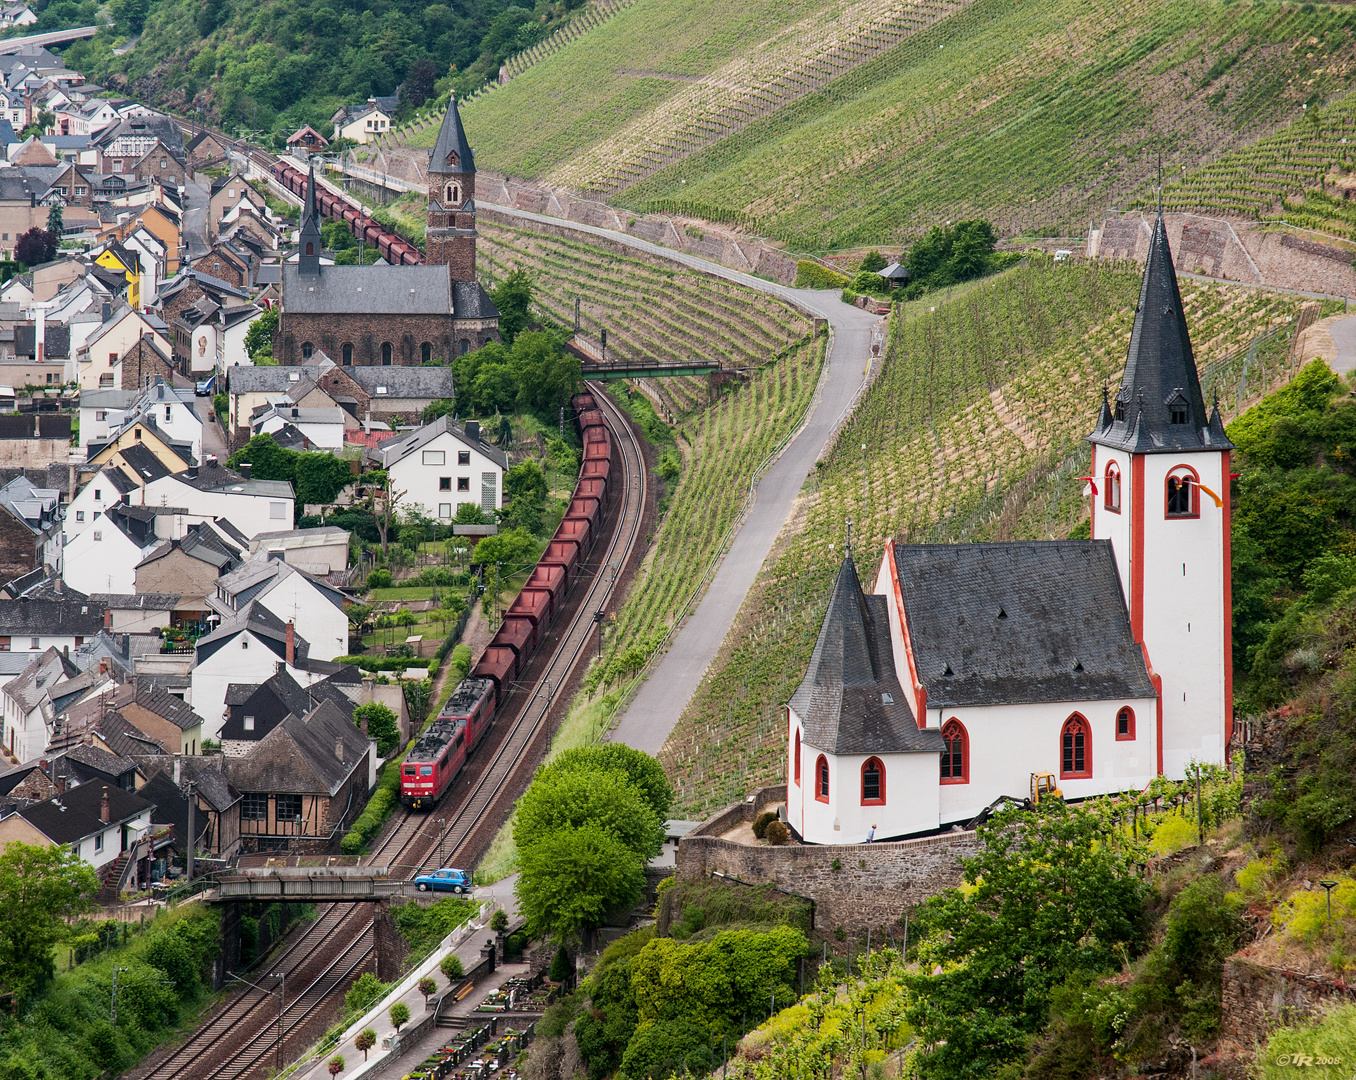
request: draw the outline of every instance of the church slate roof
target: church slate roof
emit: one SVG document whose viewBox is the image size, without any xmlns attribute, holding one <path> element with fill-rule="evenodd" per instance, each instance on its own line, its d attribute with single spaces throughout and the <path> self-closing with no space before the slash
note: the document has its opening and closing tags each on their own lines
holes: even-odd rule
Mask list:
<svg viewBox="0 0 1356 1080">
<path fill-rule="evenodd" d="M 1091 442 L 1134 453 L 1162 453 L 1207 449 L 1231 449 L 1217 406 L 1208 411 L 1202 393 L 1162 213 L 1158 213 L 1148 253 L 1122 382 L 1115 398 L 1115 412 L 1105 406 L 1097 429 L 1089 438 Z M 1170 423 L 1173 405 L 1187 407 L 1186 423 Z"/>
<path fill-rule="evenodd" d="M 430 154 L 430 170 L 434 172 L 455 171 L 463 173 L 475 173 L 475 168 L 473 151 L 469 146 L 461 121 L 456 100 L 453 96 L 445 113 L 435 145 Z M 454 154 L 457 165 L 449 166 L 449 156 Z"/>
<path fill-rule="evenodd" d="M 453 283 L 454 317 L 458 319 L 497 319 L 500 314 L 492 299 L 480 283 L 473 282 L 457 282 Z"/>
<path fill-rule="evenodd" d="M 313 314 L 354 314 L 358 313 L 449 316 L 453 313 L 449 274 L 446 267 L 437 265 L 389 266 L 322 266 L 317 273 L 303 274 L 299 264 L 289 263 L 283 266 L 282 277 L 286 312 L 290 315 Z"/>
<path fill-rule="evenodd" d="M 788 704 L 802 720 L 805 742 L 818 749 L 839 754 L 922 752 L 939 752 L 944 748 L 939 731 L 919 730 L 907 696 L 897 678 L 890 636 L 886 596 L 864 595 L 850 554 L 841 566 L 807 673 Z"/>
<path fill-rule="evenodd" d="M 894 555 L 917 673 L 927 692 L 929 707 L 1143 699 L 1156 697 L 1140 647 L 1135 643 L 1110 541 L 1070 540 L 942 545 L 894 545 Z"/>
</svg>

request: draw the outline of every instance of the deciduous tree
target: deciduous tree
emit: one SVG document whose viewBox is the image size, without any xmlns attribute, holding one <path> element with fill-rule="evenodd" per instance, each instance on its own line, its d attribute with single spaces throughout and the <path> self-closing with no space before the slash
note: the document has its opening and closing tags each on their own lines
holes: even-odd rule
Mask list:
<svg viewBox="0 0 1356 1080">
<path fill-rule="evenodd" d="M 0 981 L 25 1001 L 43 987 L 54 976 L 53 948 L 69 934 L 68 917 L 94 909 L 93 897 L 100 885 L 92 868 L 66 847 L 29 845 L 11 841 L 0 856 L 0 909 L 6 914 L 0 921 Z"/>
<path fill-rule="evenodd" d="M 528 849 L 520 852 L 520 874 L 515 889 L 528 934 L 563 939 L 580 931 L 589 932 L 599 926 L 609 911 L 635 904 L 643 894 L 645 859 L 604 827 L 591 822 L 579 829 L 562 829 L 537 839 Z"/>
</svg>

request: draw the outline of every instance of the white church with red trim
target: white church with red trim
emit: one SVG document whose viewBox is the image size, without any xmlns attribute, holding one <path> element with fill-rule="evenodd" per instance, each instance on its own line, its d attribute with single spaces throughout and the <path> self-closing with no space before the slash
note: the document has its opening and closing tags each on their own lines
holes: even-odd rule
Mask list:
<svg viewBox="0 0 1356 1080">
<path fill-rule="evenodd" d="M 1224 763 L 1232 725 L 1230 505 L 1231 449 L 1217 407 L 1207 409 L 1200 385 L 1162 216 L 1154 229 L 1121 386 L 1113 401 L 1105 400 L 1092 435 L 1091 540 L 886 546 L 871 593 L 862 590 L 850 552 L 842 565 L 807 674 L 787 706 L 787 821 L 797 836 L 809 843 L 855 843 L 913 835 L 972 821 L 1002 796 L 1025 797 L 1032 773 L 1054 773 L 1066 799 L 1141 789 L 1159 774 L 1180 779 L 1190 762 Z"/>
</svg>

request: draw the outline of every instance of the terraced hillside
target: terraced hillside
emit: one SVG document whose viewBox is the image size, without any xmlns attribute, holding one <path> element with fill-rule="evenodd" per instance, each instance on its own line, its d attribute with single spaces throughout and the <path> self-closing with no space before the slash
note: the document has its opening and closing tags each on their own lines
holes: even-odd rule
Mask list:
<svg viewBox="0 0 1356 1080">
<path fill-rule="evenodd" d="M 1120 378 L 1139 286 L 1139 268 L 1105 263 L 1073 266 L 1040 260 L 982 284 L 936 306 L 920 303 L 894 320 L 883 372 L 846 427 L 821 472 L 807 483 L 801 509 L 751 592 L 717 663 L 671 736 L 662 757 L 679 791 L 679 812 L 696 818 L 781 774 L 781 706 L 798 684 L 817 635 L 849 517 L 853 520 L 854 549 L 863 578 L 873 582 L 884 543 L 891 537 L 941 541 L 1065 536 L 1086 510 L 1082 490 L 1088 455 L 1081 441 L 1096 418 L 1102 385 Z M 1288 344 L 1287 317 L 1295 315 L 1300 301 L 1280 294 L 1184 281 L 1184 298 L 1208 398 L 1217 392 L 1226 413 L 1279 377 Z M 1250 350 L 1247 343 L 1270 332 L 1262 347 Z"/>
<path fill-rule="evenodd" d="M 1298 118 L 1274 133 L 1164 184 L 1164 205 L 1171 209 L 1203 210 L 1221 215 L 1286 221 L 1294 225 L 1356 240 L 1356 204 L 1350 200 L 1356 191 L 1356 95 L 1347 95 L 1329 104 L 1301 110 Z M 1148 206 L 1153 196 L 1146 191 L 1138 202 Z"/>
<path fill-rule="evenodd" d="M 1228 0 L 976 0 L 969 4 L 876 2 L 832 7 L 807 1 L 782 8 L 759 3 L 736 14 L 703 2 L 693 11 L 676 0 L 643 0 L 466 109 L 483 166 L 607 193 L 629 184 L 616 199 L 629 207 L 743 222 L 750 230 L 814 250 L 907 238 L 943 219 L 987 215 L 1003 233 L 1080 233 L 1109 206 L 1123 203 L 1153 174 L 1159 150 L 1171 175 L 1208 163 L 1277 129 L 1305 102 L 1322 102 L 1345 92 L 1353 60 L 1356 13 L 1351 7 Z"/>
<path fill-rule="evenodd" d="M 592 336 L 607 327 L 609 357 L 660 360 L 720 356 L 749 372 L 745 379 L 727 385 L 711 405 L 704 379 L 660 380 L 677 424 L 674 434 L 683 457 L 683 468 L 643 569 L 609 633 L 605 663 L 618 658 L 613 670 L 634 670 L 657 644 L 706 569 L 718 543 L 742 508 L 750 479 L 764 459 L 800 422 L 814 393 L 823 360 L 825 337 L 811 337 L 812 322 L 799 311 L 769 296 L 666 264 L 655 264 L 577 242 L 518 230 L 481 220 L 480 258 L 486 273 L 495 278 L 520 265 L 532 273 L 539 302 L 561 321 L 573 320 L 574 298 L 580 296 L 582 330 Z"/>
</svg>

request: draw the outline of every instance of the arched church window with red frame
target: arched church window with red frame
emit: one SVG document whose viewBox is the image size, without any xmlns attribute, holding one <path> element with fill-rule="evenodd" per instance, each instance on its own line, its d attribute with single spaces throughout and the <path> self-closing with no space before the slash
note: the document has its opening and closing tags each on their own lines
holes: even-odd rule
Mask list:
<svg viewBox="0 0 1356 1080">
<path fill-rule="evenodd" d="M 829 799 L 829 766 L 825 756 L 819 755 L 816 766 L 816 780 L 815 797 L 817 801 L 828 803 Z"/>
<path fill-rule="evenodd" d="M 945 784 L 968 783 L 968 734 L 959 720 L 952 718 L 943 727 L 941 731 L 944 747 L 941 757 L 941 782 Z"/>
<path fill-rule="evenodd" d="M 1117 712 L 1116 721 L 1116 740 L 1131 741 L 1135 739 L 1135 715 L 1133 709 L 1127 706 L 1122 708 Z"/>
<path fill-rule="evenodd" d="M 799 728 L 796 729 L 794 740 L 793 763 L 793 781 L 796 785 L 800 785 L 801 781 L 801 736 Z"/>
<path fill-rule="evenodd" d="M 1170 518 L 1194 518 L 1199 516 L 1199 480 L 1195 470 L 1189 466 L 1181 465 L 1172 469 L 1165 480 L 1165 517 Z"/>
<path fill-rule="evenodd" d="M 1092 775 L 1092 753 L 1090 728 L 1087 721 L 1081 714 L 1075 713 L 1066 722 L 1063 728 L 1061 738 L 1061 778 L 1086 778 Z"/>
<path fill-rule="evenodd" d="M 886 801 L 886 772 L 882 761 L 874 756 L 867 759 L 862 765 L 861 778 L 861 805 L 884 805 Z"/>
<path fill-rule="evenodd" d="M 1121 513 L 1121 476 L 1119 468 L 1115 462 L 1110 462 L 1106 467 L 1104 475 L 1104 509 L 1116 513 Z"/>
</svg>

